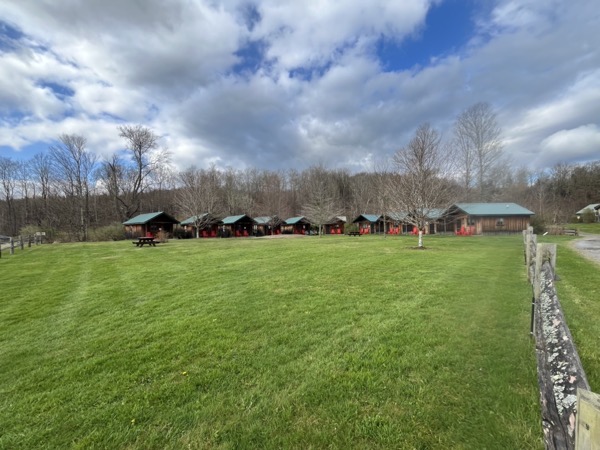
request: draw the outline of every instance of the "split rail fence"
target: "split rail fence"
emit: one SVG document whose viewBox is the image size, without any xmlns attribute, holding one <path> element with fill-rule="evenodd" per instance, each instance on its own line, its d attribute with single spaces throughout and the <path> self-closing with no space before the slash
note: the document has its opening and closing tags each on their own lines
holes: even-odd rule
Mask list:
<svg viewBox="0 0 600 450">
<path fill-rule="evenodd" d="M 25 246 L 30 248 L 33 245 L 40 245 L 43 241 L 43 235 L 36 235 L 32 236 L 30 235 L 28 236 L 20 236 L 13 238 L 14 237 L 9 238 L 8 242 L 0 242 L 0 259 L 4 254 L 8 253 L 12 256 L 14 254 L 16 249 L 24 250 Z"/>
<path fill-rule="evenodd" d="M 577 417 L 578 395 L 585 395 L 590 388 L 576 348 L 559 301 L 555 286 L 556 276 L 556 244 L 537 244 L 537 237 L 530 228 L 523 232 L 528 280 L 532 283 L 533 294 L 530 332 L 535 338 L 543 433 L 546 449 L 575 449 L 600 448 L 585 446 L 586 437 L 592 433 L 598 433 L 598 423 L 592 422 L 596 429 L 591 430 L 588 423 L 579 424 L 582 417 Z M 582 435 L 576 439 L 577 433 Z M 594 445 L 600 445 L 597 441 Z"/>
</svg>

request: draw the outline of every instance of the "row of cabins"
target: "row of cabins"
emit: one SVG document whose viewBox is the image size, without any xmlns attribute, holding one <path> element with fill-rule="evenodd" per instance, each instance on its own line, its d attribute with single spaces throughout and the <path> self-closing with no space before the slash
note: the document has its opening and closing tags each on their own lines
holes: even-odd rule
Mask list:
<svg viewBox="0 0 600 450">
<path fill-rule="evenodd" d="M 220 218 L 207 214 L 190 217 L 180 222 L 164 212 L 158 212 L 140 215 L 124 222 L 127 234 L 132 237 L 150 235 L 155 236 L 162 232 L 172 235 L 184 235 L 188 237 L 243 237 L 288 234 L 304 235 L 314 233 L 314 224 L 306 217 L 300 216 L 283 220 L 275 216 L 251 217 L 247 215 L 237 215 Z M 514 203 L 457 203 L 446 209 L 432 209 L 428 215 L 429 219 L 425 230 L 426 234 L 450 233 L 460 235 L 470 235 L 518 233 L 527 228 L 534 213 L 523 207 Z M 352 221 L 360 234 L 401 234 L 418 233 L 418 229 L 409 223 L 406 213 L 390 213 L 385 215 L 371 214 L 361 214 Z M 345 216 L 336 216 L 322 226 L 324 234 L 344 234 L 347 227 L 347 222 Z"/>
</svg>

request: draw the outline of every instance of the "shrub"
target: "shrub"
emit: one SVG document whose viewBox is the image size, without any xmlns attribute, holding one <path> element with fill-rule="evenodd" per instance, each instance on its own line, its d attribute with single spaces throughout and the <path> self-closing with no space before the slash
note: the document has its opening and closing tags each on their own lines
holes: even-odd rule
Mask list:
<svg viewBox="0 0 600 450">
<path fill-rule="evenodd" d="M 533 216 L 530 222 L 530 226 L 533 227 L 533 232 L 538 235 L 543 234 L 546 230 L 546 224 L 544 218 L 540 216 Z"/>
<path fill-rule="evenodd" d="M 581 216 L 581 219 L 583 223 L 592 223 L 596 222 L 596 218 L 595 214 L 593 210 L 589 208 L 588 208 L 583 211 L 583 212 Z"/>
<path fill-rule="evenodd" d="M 346 234 L 350 232 L 360 232 L 358 224 L 353 223 L 351 224 L 347 224 L 345 227 L 345 232 Z"/>
<path fill-rule="evenodd" d="M 89 241 L 115 241 L 122 240 L 126 238 L 125 232 L 122 224 L 115 223 L 110 225 L 101 227 L 89 231 Z"/>
<path fill-rule="evenodd" d="M 45 233 L 43 237 L 43 242 L 53 242 L 55 238 L 55 234 L 56 234 L 55 230 L 48 228 L 44 228 L 39 226 L 31 225 L 27 225 L 19 230 L 19 234 L 22 236 L 34 236 L 38 233 L 41 232 Z"/>
<path fill-rule="evenodd" d="M 186 231 L 185 229 L 181 228 L 176 228 L 173 232 L 174 237 L 178 239 L 189 239 L 195 237 L 195 235 L 193 231 Z"/>
</svg>

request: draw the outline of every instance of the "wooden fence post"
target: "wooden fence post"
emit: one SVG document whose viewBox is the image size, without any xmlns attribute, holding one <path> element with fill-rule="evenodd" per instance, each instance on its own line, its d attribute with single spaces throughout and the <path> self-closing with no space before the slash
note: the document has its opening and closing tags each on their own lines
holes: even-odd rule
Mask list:
<svg viewBox="0 0 600 450">
<path fill-rule="evenodd" d="M 527 256 L 528 260 L 527 262 L 528 274 L 528 282 L 533 283 L 535 279 L 535 264 L 537 252 L 537 235 L 533 234 L 529 234 L 528 237 Z"/>
<path fill-rule="evenodd" d="M 578 406 L 576 432 L 576 442 L 575 446 L 576 450 L 589 450 L 598 448 L 596 444 L 600 443 L 600 395 L 594 393 L 583 389 L 578 389 L 577 396 L 577 404 Z"/>
<path fill-rule="evenodd" d="M 11 236 L 10 241 L 10 254 L 13 255 L 14 253 L 14 240 Z"/>
<path fill-rule="evenodd" d="M 20 247 L 22 251 L 24 249 L 24 245 L 23 238 L 22 236 L 19 236 Z"/>
</svg>

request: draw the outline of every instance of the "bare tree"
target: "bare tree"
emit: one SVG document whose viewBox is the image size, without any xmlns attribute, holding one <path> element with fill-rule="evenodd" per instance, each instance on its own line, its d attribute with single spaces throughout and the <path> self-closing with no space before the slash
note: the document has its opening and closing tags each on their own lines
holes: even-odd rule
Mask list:
<svg viewBox="0 0 600 450">
<path fill-rule="evenodd" d="M 169 161 L 167 161 L 159 165 L 151 174 L 149 178 L 149 183 L 152 189 L 146 195 L 149 206 L 153 211 L 167 211 L 171 209 L 175 199 L 173 193 L 173 189 L 177 179 L 177 175 Z"/>
<path fill-rule="evenodd" d="M 126 175 L 125 176 L 126 168 L 117 155 L 113 154 L 110 158 L 102 161 L 98 169 L 97 178 L 101 180 L 108 195 L 110 197 L 115 220 L 121 220 L 127 216 L 127 203 L 124 198 L 124 194 L 121 190 L 125 183 Z"/>
<path fill-rule="evenodd" d="M 281 218 L 290 212 L 286 200 L 286 182 L 284 173 L 278 172 L 264 171 L 260 176 L 260 194 L 257 202 L 260 213 L 269 217 L 268 225 L 272 235 L 276 227 L 280 224 Z"/>
<path fill-rule="evenodd" d="M 442 147 L 440 135 L 433 127 L 426 123 L 419 126 L 409 144 L 396 152 L 393 158 L 395 172 L 390 179 L 390 202 L 395 208 L 397 213 L 403 214 L 407 222 L 417 227 L 419 231 L 418 247 L 423 248 L 423 232 L 436 209 L 445 209 L 453 203 L 452 192 L 448 187 L 448 181 L 446 177 L 451 173 L 451 159 L 447 147 Z"/>
<path fill-rule="evenodd" d="M 350 209 L 353 216 L 363 213 L 370 213 L 375 207 L 377 200 L 376 194 L 373 188 L 377 183 L 375 174 L 362 172 L 353 175 L 350 182 L 351 190 L 351 204 Z"/>
<path fill-rule="evenodd" d="M 47 225 L 49 224 L 49 200 L 51 193 L 51 161 L 49 156 L 45 153 L 36 153 L 31 161 L 31 166 L 32 178 L 41 197 L 41 207 L 36 207 L 36 221 L 38 226 Z"/>
<path fill-rule="evenodd" d="M 383 237 L 387 237 L 387 224 L 386 215 L 390 212 L 389 209 L 391 201 L 391 193 L 388 187 L 391 172 L 388 161 L 380 161 L 375 164 L 374 169 L 373 178 L 374 184 L 371 188 L 375 195 L 377 208 L 383 219 Z"/>
<path fill-rule="evenodd" d="M 470 201 L 471 190 L 476 185 L 480 201 L 489 200 L 486 182 L 495 165 L 502 156 L 502 145 L 500 137 L 501 131 L 497 123 L 496 115 L 488 103 L 480 102 L 470 107 L 458 116 L 454 129 L 454 145 L 456 149 L 462 175 L 465 200 Z"/>
<path fill-rule="evenodd" d="M 226 212 L 230 215 L 244 213 L 249 213 L 254 206 L 254 200 L 251 194 L 252 189 L 254 172 L 250 169 L 245 171 L 238 171 L 228 166 L 223 175 L 223 190 Z"/>
<path fill-rule="evenodd" d="M 31 221 L 32 197 L 35 197 L 35 185 L 32 180 L 31 166 L 28 160 L 19 162 L 18 173 L 19 193 L 23 203 L 22 220 L 22 224 L 29 224 Z"/>
<path fill-rule="evenodd" d="M 78 239 L 85 241 L 87 237 L 90 219 L 90 189 L 92 181 L 91 177 L 98 157 L 86 149 L 87 141 L 85 137 L 75 134 L 61 134 L 59 138 L 59 143 L 48 148 L 52 163 L 54 178 L 69 206 L 69 211 L 64 219 L 70 226 L 71 231 L 77 230 Z"/>
<path fill-rule="evenodd" d="M 184 171 L 179 174 L 179 179 L 181 186 L 177 193 L 176 200 L 179 208 L 184 214 L 194 218 L 194 227 L 196 231 L 196 237 L 199 238 L 200 230 L 211 223 L 214 215 L 220 207 L 220 191 L 221 187 L 220 174 L 214 165 L 207 170 L 192 167 Z"/>
<path fill-rule="evenodd" d="M 12 159 L 7 157 L 0 157 L 0 187 L 3 199 L 6 206 L 6 211 L 3 215 L 5 218 L 4 223 L 0 223 L 0 227 L 6 229 L 10 235 L 17 235 L 17 223 L 15 201 L 15 192 L 17 184 L 18 174 L 18 163 Z"/>
<path fill-rule="evenodd" d="M 142 201 L 142 195 L 153 186 L 152 175 L 162 167 L 170 163 L 170 155 L 167 149 L 159 149 L 159 137 L 149 128 L 139 125 L 125 125 L 118 127 L 120 137 L 124 138 L 127 145 L 125 154 L 121 157 L 114 154 L 111 159 L 104 161 L 98 174 L 108 192 L 113 198 L 115 208 L 118 213 L 120 220 L 129 219 L 140 212 Z"/>
<path fill-rule="evenodd" d="M 326 169 L 321 166 L 312 167 L 306 172 L 308 195 L 307 202 L 303 205 L 302 210 L 303 214 L 309 218 L 312 222 L 318 226 L 318 234 L 322 237 L 322 229 L 323 225 L 336 216 L 341 215 L 343 210 L 339 207 L 339 202 L 335 195 L 335 187 L 331 185 L 331 179 Z"/>
</svg>

